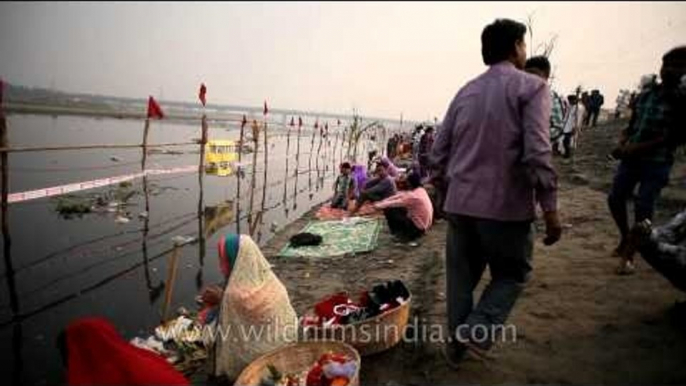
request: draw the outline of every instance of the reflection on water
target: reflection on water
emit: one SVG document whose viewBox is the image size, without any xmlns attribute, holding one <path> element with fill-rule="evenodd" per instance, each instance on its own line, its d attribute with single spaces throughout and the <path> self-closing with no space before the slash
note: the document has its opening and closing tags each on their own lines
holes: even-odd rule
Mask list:
<svg viewBox="0 0 686 386">
<path fill-rule="evenodd" d="M 216 259 L 204 259 L 217 255 L 216 244 L 219 237 L 228 232 L 248 232 L 261 244 L 269 240 L 277 229 L 300 216 L 314 205 L 330 197 L 327 181 L 332 181 L 336 168 L 326 166 L 340 162 L 342 153 L 330 150 L 331 143 L 318 132 L 300 125 L 288 128 L 269 123 L 267 130 L 260 130 L 261 122 L 254 122 L 259 131 L 250 138 L 254 150 L 251 155 L 239 154 L 239 165 L 248 157 L 249 165 L 228 178 L 202 174 L 152 175 L 131 181 L 126 200 L 105 195 L 122 187 L 114 186 L 75 193 L 75 198 L 90 203 L 94 196 L 105 196 L 102 202 L 126 201 L 113 212 L 107 210 L 69 219 L 62 218 L 55 212 L 57 200 L 39 199 L 10 205 L 7 212 L 8 226 L 3 243 L 4 265 L 0 280 L 8 290 L 0 292 L 0 331 L 3 371 L 12 373 L 14 384 L 54 384 L 62 381 L 61 365 L 54 338 L 70 321 L 82 316 L 99 315 L 110 319 L 127 338 L 149 331 L 160 322 L 164 310 L 171 312 L 181 305 L 191 306 L 200 287 L 222 281 Z M 195 145 L 167 151 L 148 151 L 143 166 L 141 149 L 104 151 L 98 150 L 34 153 L 13 153 L 8 156 L 10 169 L 9 186 L 11 193 L 75 182 L 140 172 L 142 168 L 167 168 L 200 164 L 203 149 Z M 133 121 L 64 117 L 56 118 L 18 115 L 8 118 L 10 144 L 29 146 L 60 144 L 113 143 L 141 143 L 142 122 Z M 150 123 L 148 143 L 182 142 L 201 137 L 204 120 L 197 126 Z M 243 125 L 228 129 L 208 128 L 208 138 L 238 140 L 242 146 L 246 138 Z M 187 241 L 174 261 L 169 257 L 176 239 Z M 297 185 L 301 173 L 308 173 L 309 184 L 304 190 Z M 310 140 L 310 152 L 302 151 L 301 137 Z M 301 170 L 301 155 L 310 158 L 308 170 Z M 317 175 L 317 189 L 312 189 L 312 173 Z M 129 220 L 116 222 L 117 214 Z M 24 363 L 41 363 L 28 369 Z M 313 149 L 319 133 L 319 149 Z"/>
</svg>

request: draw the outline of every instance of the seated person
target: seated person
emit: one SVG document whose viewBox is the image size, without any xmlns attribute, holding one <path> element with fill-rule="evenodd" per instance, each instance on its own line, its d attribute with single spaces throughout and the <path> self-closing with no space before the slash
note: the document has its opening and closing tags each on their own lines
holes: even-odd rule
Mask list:
<svg viewBox="0 0 686 386">
<path fill-rule="evenodd" d="M 351 174 L 351 165 L 347 162 L 343 162 L 340 166 L 340 174 L 336 179 L 334 186 L 334 195 L 331 201 L 331 208 L 338 209 L 343 209 L 347 210 L 348 208 L 349 201 L 353 200 L 355 195 L 355 180 Z"/>
<path fill-rule="evenodd" d="M 351 212 L 353 214 L 359 211 L 360 207 L 367 201 L 375 202 L 380 201 L 391 196 L 396 193 L 396 186 L 394 180 L 388 175 L 387 170 L 381 163 L 377 163 L 375 170 L 375 178 L 368 180 L 360 192 L 360 194 L 355 206 Z"/>
<path fill-rule="evenodd" d="M 623 253 L 633 255 L 634 251 L 638 250 L 643 258 L 647 262 L 676 288 L 686 293 L 686 210 L 676 216 L 668 223 L 662 226 L 653 228 L 649 220 L 645 220 L 637 224 L 630 232 L 627 239 L 627 247 Z M 675 311 L 680 320 L 686 321 L 686 301 L 676 304 Z"/>
<path fill-rule="evenodd" d="M 225 280 L 224 288 L 213 286 L 206 288 L 201 296 L 204 304 L 217 310 L 217 315 L 212 324 L 214 331 L 224 331 L 210 342 L 206 342 L 209 346 L 210 363 L 214 363 L 213 376 L 235 380 L 243 369 L 254 360 L 264 354 L 293 341 L 295 330 L 290 330 L 297 318 L 285 287 L 272 270 L 268 261 L 264 256 L 258 246 L 249 235 L 227 234 L 218 240 L 219 266 Z M 257 329 L 268 329 L 273 333 L 256 336 L 240 336 L 240 326 L 250 326 Z"/>
<path fill-rule="evenodd" d="M 400 174 L 398 169 L 394 163 L 387 157 L 385 156 L 380 158 L 379 163 L 386 167 L 388 174 L 391 178 L 396 179 L 398 178 Z"/>
<path fill-rule="evenodd" d="M 412 241 L 422 236 L 429 228 L 433 221 L 433 209 L 431 201 L 426 191 L 421 184 L 421 176 L 417 173 L 412 173 L 407 176 L 407 180 L 410 190 L 400 192 L 382 201 L 378 202 L 373 205 L 375 209 L 383 210 L 392 234 L 403 241 Z"/>
</svg>

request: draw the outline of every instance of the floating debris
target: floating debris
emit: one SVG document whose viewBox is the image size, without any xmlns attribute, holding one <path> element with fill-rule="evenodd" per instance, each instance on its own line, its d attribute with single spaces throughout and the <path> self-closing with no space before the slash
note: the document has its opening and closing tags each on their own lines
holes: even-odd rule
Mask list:
<svg viewBox="0 0 686 386">
<path fill-rule="evenodd" d="M 122 216 L 117 216 L 117 218 L 115 218 L 115 223 L 120 224 L 125 224 L 130 222 L 130 219 L 126 217 Z"/>
<path fill-rule="evenodd" d="M 148 155 L 182 155 L 185 153 L 184 152 L 176 150 L 162 149 L 149 149 L 147 152 Z"/>
<path fill-rule="evenodd" d="M 56 210 L 62 217 L 66 219 L 70 219 L 76 216 L 80 218 L 85 214 L 91 213 L 92 209 L 90 202 L 85 202 L 75 197 L 68 196 L 58 198 Z"/>
<path fill-rule="evenodd" d="M 171 240 L 175 245 L 182 245 L 189 244 L 195 241 L 197 239 L 194 237 L 177 235 L 177 236 L 172 237 Z"/>
<path fill-rule="evenodd" d="M 115 156 L 111 156 L 110 159 L 111 161 L 116 162 L 120 162 L 123 160 L 119 157 Z"/>
</svg>

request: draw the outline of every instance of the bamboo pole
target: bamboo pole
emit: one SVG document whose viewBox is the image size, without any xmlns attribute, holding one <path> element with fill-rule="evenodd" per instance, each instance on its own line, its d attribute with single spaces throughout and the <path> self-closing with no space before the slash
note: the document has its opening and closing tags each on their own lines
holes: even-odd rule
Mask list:
<svg viewBox="0 0 686 386">
<path fill-rule="evenodd" d="M 263 130 L 264 134 L 264 164 L 262 198 L 261 206 L 259 214 L 259 222 L 261 226 L 263 223 L 263 213 L 265 209 L 266 201 L 267 184 L 268 174 L 268 134 L 267 119 L 267 115 L 265 112 L 264 117 L 264 126 Z M 258 244 L 261 240 L 262 232 L 262 227 L 260 227 L 258 231 L 258 239 L 257 237 Z"/>
<path fill-rule="evenodd" d="M 250 236 L 254 236 L 254 223 L 253 218 L 254 200 L 254 196 L 256 184 L 256 169 L 258 152 L 259 140 L 259 127 L 256 121 L 254 119 L 252 124 L 254 146 L 252 166 L 251 175 L 251 183 L 249 203 L 249 232 Z"/>
<path fill-rule="evenodd" d="M 319 141 L 317 153 L 316 164 L 317 174 L 316 186 L 315 188 L 317 192 L 319 190 L 320 182 L 320 170 L 319 163 L 321 156 L 321 154 L 320 156 L 322 146 L 323 138 L 324 126 L 323 126 L 319 128 Z"/>
<path fill-rule="evenodd" d="M 296 165 L 294 173 L 295 179 L 294 185 L 293 204 L 293 210 L 297 210 L 297 191 L 299 171 L 300 149 L 300 141 L 301 137 L 302 121 L 300 117 L 298 119 L 297 146 L 296 153 Z"/>
<path fill-rule="evenodd" d="M 199 188 L 198 211 L 198 233 L 199 241 L 198 245 L 199 251 L 199 270 L 196 279 L 196 285 L 198 289 L 202 286 L 202 269 L 204 265 L 205 249 L 206 240 L 204 226 L 204 171 L 205 151 L 208 140 L 208 128 L 206 116 L 203 110 L 203 115 L 201 121 L 201 137 L 199 161 L 199 174 L 198 178 Z"/>
<path fill-rule="evenodd" d="M 180 246 L 176 243 L 172 252 L 170 256 L 169 261 L 167 280 L 167 284 L 165 290 L 165 299 L 163 304 L 162 315 L 162 322 L 166 322 L 168 319 L 169 308 L 171 304 L 172 297 L 174 285 L 176 279 L 178 266 L 178 259 L 180 251 Z"/>
<path fill-rule="evenodd" d="M 338 147 L 338 142 L 340 125 L 339 125 L 336 131 L 333 148 L 331 154 L 331 158 L 333 162 L 333 172 L 335 175 L 337 168 L 336 155 Z"/>
<path fill-rule="evenodd" d="M 237 180 L 236 203 L 236 233 L 240 235 L 241 234 L 240 221 L 241 216 L 240 203 L 241 193 L 240 195 L 241 181 L 241 169 L 242 153 L 244 141 L 244 131 L 247 120 L 244 115 L 241 123 L 238 150 L 238 166 L 235 171 Z"/>
<path fill-rule="evenodd" d="M 149 205 L 149 192 L 147 180 L 147 176 L 143 175 L 143 189 L 144 193 L 145 205 L 146 216 L 144 217 L 143 232 L 142 243 L 142 247 L 144 270 L 144 274 L 146 282 L 146 286 L 149 291 L 153 290 L 150 274 L 148 257 L 147 240 L 150 228 L 149 223 L 150 208 Z"/>
<path fill-rule="evenodd" d="M 7 146 L 0 147 L 0 153 L 17 153 L 24 152 L 47 151 L 77 150 L 96 149 L 117 149 L 140 148 L 144 146 L 143 144 L 97 144 L 95 145 L 60 146 L 44 147 L 15 147 L 11 148 Z M 150 148 L 183 146 L 192 145 L 197 145 L 197 141 L 192 142 L 172 143 L 150 144 L 144 145 Z"/>
<path fill-rule="evenodd" d="M 291 130 L 293 125 L 289 125 L 287 131 L 287 138 L 286 161 L 285 176 L 284 180 L 283 203 L 285 206 L 287 199 L 287 186 L 289 166 L 289 162 L 290 154 L 289 155 L 290 147 L 290 142 Z M 290 122 L 293 123 L 293 121 Z"/>
<path fill-rule="evenodd" d="M 311 145 L 309 154 L 308 169 L 308 183 L 309 189 L 311 192 L 312 188 L 312 158 L 314 151 L 314 145 L 315 141 L 316 133 L 318 129 L 318 120 L 317 120 L 314 128 L 311 140 Z"/>
<path fill-rule="evenodd" d="M 345 158 L 344 159 L 345 147 L 347 133 L 347 129 L 345 128 L 344 127 L 341 133 L 340 143 L 339 156 L 339 160 L 342 162 Z"/>
<path fill-rule="evenodd" d="M 146 215 L 144 218 L 144 222 L 142 244 L 142 248 L 144 268 L 144 274 L 147 288 L 150 292 L 153 289 L 149 269 L 147 243 L 147 239 L 149 231 L 149 213 L 150 209 L 149 202 L 149 195 L 147 175 L 143 174 L 143 187 L 145 203 L 145 209 Z M 150 123 L 149 118 L 146 118 L 144 128 L 141 167 L 141 171 L 145 172 L 147 157 L 147 146 Z"/>
<path fill-rule="evenodd" d="M 11 239 L 9 226 L 8 203 L 9 185 L 8 154 L 3 152 L 0 156 L 1 190 L 1 222 L 3 241 L 3 252 L 5 267 L 5 276 L 6 274 L 10 298 L 10 305 L 12 313 L 12 318 L 15 319 L 19 312 L 19 305 L 15 279 L 15 273 L 11 256 Z M 8 133 L 6 119 L 2 104 L 2 100 L 0 98 L 0 146 L 4 147 L 8 146 Z M 0 92 L 1 94 L 3 85 L 0 81 Z"/>
<path fill-rule="evenodd" d="M 147 158 L 147 147 L 148 137 L 150 125 L 150 120 L 148 117 L 145 121 L 143 138 L 142 149 L 142 171 L 145 171 L 146 164 Z"/>
</svg>

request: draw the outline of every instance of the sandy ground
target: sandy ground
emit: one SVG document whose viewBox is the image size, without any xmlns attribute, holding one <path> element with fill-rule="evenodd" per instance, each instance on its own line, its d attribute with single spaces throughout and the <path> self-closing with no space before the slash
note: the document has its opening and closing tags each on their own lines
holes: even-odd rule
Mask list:
<svg viewBox="0 0 686 386">
<path fill-rule="evenodd" d="M 444 362 L 438 344 L 404 342 L 385 352 L 362 359 L 361 384 L 397 385 L 402 384 L 500 384 L 504 383 L 607 384 L 655 384 L 686 383 L 686 326 L 678 325 L 668 313 L 673 304 L 686 298 L 639 258 L 635 276 L 618 276 L 613 273 L 618 261 L 610 255 L 617 242 L 617 235 L 605 202 L 615 164 L 604 159 L 622 122 L 616 122 L 583 132 L 574 164 L 556 161 L 560 177 L 559 205 L 565 230 L 562 241 L 551 247 L 542 246 L 542 224 L 535 247 L 533 276 L 508 321 L 517 327 L 516 341 L 496 345 L 492 351 L 494 358 L 486 363 L 465 362 L 460 371 L 451 370 Z M 408 284 L 413 293 L 412 316 L 422 323 L 446 324 L 444 252 L 447 223 L 438 222 L 416 248 L 393 244 L 386 226 L 380 234 L 378 248 L 373 252 L 349 257 L 306 259 L 274 257 L 278 250 L 312 218 L 312 212 L 280 231 L 263 250 L 275 266 L 275 272 L 287 287 L 296 311 L 301 314 L 324 296 L 342 290 L 357 291 L 386 280 L 400 278 Z M 663 222 L 686 204 L 686 191 L 682 188 L 686 167 L 678 163 L 672 174 L 672 182 L 659 202 L 656 222 Z M 487 273 L 477 291 L 482 290 L 489 277 Z"/>
</svg>

